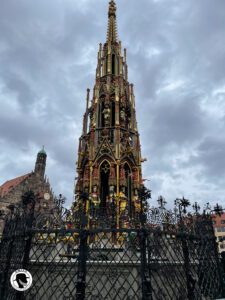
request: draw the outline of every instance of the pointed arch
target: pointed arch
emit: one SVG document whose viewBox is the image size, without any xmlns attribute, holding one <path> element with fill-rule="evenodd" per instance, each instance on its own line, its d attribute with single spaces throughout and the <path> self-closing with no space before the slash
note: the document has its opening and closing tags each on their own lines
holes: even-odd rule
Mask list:
<svg viewBox="0 0 225 300">
<path fill-rule="evenodd" d="M 101 168 L 102 164 L 105 162 L 109 164 L 110 167 L 111 165 L 111 157 L 107 155 L 104 155 L 104 156 L 100 158 L 98 162 L 99 168 Z"/>
<path fill-rule="evenodd" d="M 121 165 L 125 165 L 126 163 L 129 167 L 131 171 L 134 165 L 135 165 L 134 162 L 130 157 L 124 156 L 121 160 Z"/>
<path fill-rule="evenodd" d="M 129 165 L 131 168 L 136 165 L 137 165 L 136 159 L 133 154 L 132 152 L 128 154 L 126 153 L 125 152 L 123 156 L 122 154 L 121 161 L 121 163 L 124 164 L 125 162 L 129 163 Z"/>
<path fill-rule="evenodd" d="M 115 156 L 111 147 L 111 146 L 107 140 L 108 139 L 104 139 L 99 147 L 98 151 L 94 159 L 94 165 L 97 161 L 98 165 L 105 159 L 109 160 L 111 162 L 116 162 Z"/>
</svg>

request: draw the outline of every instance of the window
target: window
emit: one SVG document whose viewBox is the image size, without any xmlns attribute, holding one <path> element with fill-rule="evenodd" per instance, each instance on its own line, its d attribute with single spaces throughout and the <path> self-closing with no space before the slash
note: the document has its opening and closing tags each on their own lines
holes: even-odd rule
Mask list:
<svg viewBox="0 0 225 300">
<path fill-rule="evenodd" d="M 105 107 L 103 100 L 101 103 L 101 123 L 100 127 L 104 127 L 105 125 L 104 111 Z"/>
<path fill-rule="evenodd" d="M 112 130 L 110 130 L 110 140 L 112 144 L 114 140 L 114 131 Z"/>
<path fill-rule="evenodd" d="M 114 127 L 115 125 L 115 102 L 113 101 L 111 105 L 112 109 L 111 110 L 111 123 L 112 121 L 111 126 Z"/>
<path fill-rule="evenodd" d="M 217 227 L 214 229 L 217 229 L 217 232 L 225 232 L 225 227 Z"/>
<path fill-rule="evenodd" d="M 225 237 L 221 236 L 219 238 L 218 236 L 218 241 L 221 242 L 223 242 L 225 239 Z"/>
<path fill-rule="evenodd" d="M 115 75 L 115 54 L 113 54 L 112 57 L 112 74 Z"/>
</svg>

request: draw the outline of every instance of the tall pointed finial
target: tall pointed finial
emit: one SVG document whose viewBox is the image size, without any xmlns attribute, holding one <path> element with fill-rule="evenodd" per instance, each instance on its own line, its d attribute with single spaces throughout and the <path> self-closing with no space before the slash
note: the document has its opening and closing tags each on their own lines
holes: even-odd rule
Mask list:
<svg viewBox="0 0 225 300">
<path fill-rule="evenodd" d="M 108 25 L 107 38 L 107 42 L 113 42 L 117 41 L 117 32 L 116 15 L 116 3 L 113 1 L 115 0 L 111 0 L 109 3 L 108 20 Z"/>
<path fill-rule="evenodd" d="M 39 154 L 43 154 L 47 155 L 45 150 L 45 146 L 43 144 L 42 149 L 37 153 Z"/>
</svg>

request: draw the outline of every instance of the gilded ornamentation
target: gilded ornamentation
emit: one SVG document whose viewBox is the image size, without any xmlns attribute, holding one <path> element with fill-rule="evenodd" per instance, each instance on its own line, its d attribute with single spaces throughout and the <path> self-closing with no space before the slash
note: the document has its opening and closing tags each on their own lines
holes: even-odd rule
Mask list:
<svg viewBox="0 0 225 300">
<path fill-rule="evenodd" d="M 107 40 L 104 44 L 100 44 L 99 50 L 97 71 L 93 99 L 89 101 L 88 115 L 91 126 L 88 129 L 87 117 L 84 121 L 84 127 L 86 134 L 81 136 L 80 142 L 78 162 L 77 166 L 79 170 L 76 191 L 82 194 L 86 187 L 89 193 L 90 207 L 86 206 L 92 216 L 91 224 L 99 224 L 100 221 L 93 217 L 93 213 L 99 205 L 102 214 L 109 214 L 109 220 L 115 220 L 116 227 L 128 227 L 130 221 L 140 210 L 136 189 L 139 189 L 142 183 L 140 163 L 137 158 L 141 157 L 140 148 L 139 134 L 136 129 L 135 97 L 133 91 L 127 77 L 127 71 L 126 50 L 123 55 L 121 42 L 117 42 L 116 9 L 115 1 L 110 1 L 108 16 L 109 16 L 108 23 Z M 91 173 L 88 167 L 91 160 L 93 163 L 93 170 Z M 126 162 L 129 162 L 130 173 L 125 167 Z"/>
</svg>

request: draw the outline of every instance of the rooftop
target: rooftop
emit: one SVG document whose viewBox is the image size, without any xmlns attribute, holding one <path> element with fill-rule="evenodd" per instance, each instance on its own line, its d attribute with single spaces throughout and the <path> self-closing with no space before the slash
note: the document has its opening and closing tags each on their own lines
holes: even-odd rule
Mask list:
<svg viewBox="0 0 225 300">
<path fill-rule="evenodd" d="M 31 173 L 30 173 L 23 175 L 7 181 L 0 186 L 0 197 L 3 197 L 15 187 L 19 185 L 21 183 L 27 178 L 29 177 Z"/>
</svg>

